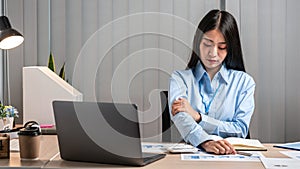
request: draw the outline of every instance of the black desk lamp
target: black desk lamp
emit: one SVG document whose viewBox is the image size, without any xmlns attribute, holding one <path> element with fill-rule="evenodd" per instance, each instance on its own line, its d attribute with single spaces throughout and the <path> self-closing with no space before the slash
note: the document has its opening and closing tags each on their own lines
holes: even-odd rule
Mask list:
<svg viewBox="0 0 300 169">
<path fill-rule="evenodd" d="M 7 8 L 6 4 L 7 4 L 6 0 L 0 0 L 0 56 L 2 56 L 2 60 L 0 63 L 2 62 L 3 66 L 3 70 L 0 70 L 0 71 L 2 75 L 3 82 L 3 86 L 1 86 L 3 101 L 2 99 L 3 104 L 9 104 L 10 106 L 10 95 L 9 74 L 9 60 L 8 56 L 7 49 L 11 49 L 16 47 L 23 43 L 24 39 L 24 37 L 19 32 L 12 28 L 8 18 L 6 16 L 5 17 Z"/>
<path fill-rule="evenodd" d="M 20 45 L 24 40 L 23 36 L 17 31 L 11 27 L 11 25 L 8 18 L 5 16 L 0 16 L 0 48 L 3 49 L 11 49 Z"/>
</svg>

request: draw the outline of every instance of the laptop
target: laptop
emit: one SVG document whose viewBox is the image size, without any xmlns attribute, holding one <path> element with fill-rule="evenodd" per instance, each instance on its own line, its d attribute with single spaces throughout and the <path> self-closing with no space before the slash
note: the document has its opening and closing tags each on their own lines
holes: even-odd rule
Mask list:
<svg viewBox="0 0 300 169">
<path fill-rule="evenodd" d="M 140 134 L 138 119 L 137 107 L 133 104 L 112 103 L 92 102 L 54 101 L 53 104 L 53 108 L 60 153 L 61 159 L 72 161 L 89 162 L 126 165 L 135 166 L 143 166 L 155 161 L 163 158 L 166 154 L 142 153 Z"/>
</svg>

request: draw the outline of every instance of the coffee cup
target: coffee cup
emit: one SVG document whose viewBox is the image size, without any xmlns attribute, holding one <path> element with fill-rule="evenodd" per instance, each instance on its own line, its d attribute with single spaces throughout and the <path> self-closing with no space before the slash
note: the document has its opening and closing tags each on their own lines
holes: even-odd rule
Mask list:
<svg viewBox="0 0 300 169">
<path fill-rule="evenodd" d="M 21 160 L 35 160 L 39 159 L 40 145 L 40 141 L 41 133 L 40 128 L 37 123 L 30 124 L 26 123 L 23 129 L 21 129 L 18 133 L 19 138 L 20 156 Z"/>
</svg>

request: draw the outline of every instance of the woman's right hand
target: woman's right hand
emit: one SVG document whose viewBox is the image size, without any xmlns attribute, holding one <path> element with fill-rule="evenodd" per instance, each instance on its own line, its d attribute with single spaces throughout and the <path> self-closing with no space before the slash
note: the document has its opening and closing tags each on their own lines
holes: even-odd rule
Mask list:
<svg viewBox="0 0 300 169">
<path fill-rule="evenodd" d="M 191 115 L 194 120 L 199 123 L 201 120 L 201 116 L 198 112 L 194 110 L 190 104 L 187 99 L 183 98 L 178 98 L 180 99 L 175 100 L 172 105 L 172 110 L 171 112 L 174 117 L 177 113 L 182 112 L 189 113 L 187 114 Z"/>
<path fill-rule="evenodd" d="M 210 140 L 205 142 L 201 144 L 202 148 L 204 148 L 206 152 L 208 152 L 216 154 L 236 154 L 236 150 L 234 148 L 227 140 L 223 139 L 221 140 L 216 141 Z"/>
</svg>

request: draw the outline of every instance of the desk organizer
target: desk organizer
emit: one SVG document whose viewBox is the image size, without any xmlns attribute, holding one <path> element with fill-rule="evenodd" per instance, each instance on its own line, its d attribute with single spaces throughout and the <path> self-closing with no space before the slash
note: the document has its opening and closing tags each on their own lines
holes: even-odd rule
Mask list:
<svg viewBox="0 0 300 169">
<path fill-rule="evenodd" d="M 10 158 L 10 139 L 8 134 L 0 134 L 0 157 L 1 159 Z"/>
</svg>

